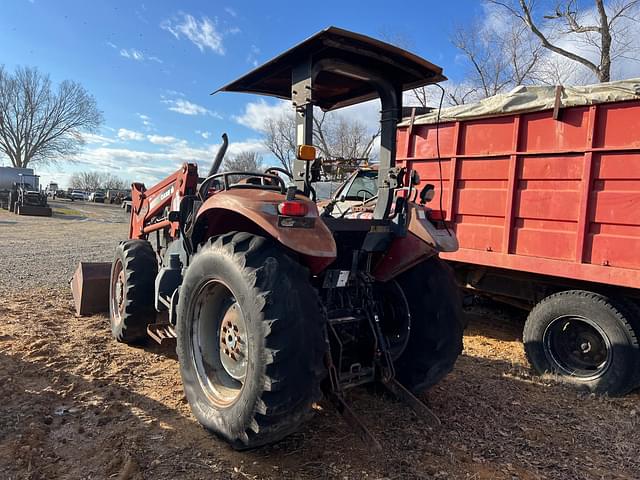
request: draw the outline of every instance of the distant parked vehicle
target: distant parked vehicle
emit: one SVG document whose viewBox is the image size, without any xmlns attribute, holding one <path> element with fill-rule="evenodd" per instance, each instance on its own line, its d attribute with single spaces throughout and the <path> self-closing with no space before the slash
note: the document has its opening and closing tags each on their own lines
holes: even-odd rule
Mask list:
<svg viewBox="0 0 640 480">
<path fill-rule="evenodd" d="M 72 190 L 70 197 L 72 201 L 76 200 L 80 200 L 84 201 L 88 198 L 85 192 L 78 190 Z"/>
<path fill-rule="evenodd" d="M 107 201 L 111 204 L 115 204 L 119 205 L 125 200 L 130 199 L 130 190 L 110 189 L 106 191 L 105 198 L 105 202 Z"/>
<path fill-rule="evenodd" d="M 59 188 L 58 184 L 54 182 L 50 182 L 46 190 L 46 192 L 47 196 L 51 196 L 54 200 L 57 196 L 57 195 Z"/>
<path fill-rule="evenodd" d="M 88 199 L 90 202 L 99 203 L 105 203 L 105 196 L 103 192 L 97 191 L 98 192 L 93 192 L 89 195 Z"/>
</svg>

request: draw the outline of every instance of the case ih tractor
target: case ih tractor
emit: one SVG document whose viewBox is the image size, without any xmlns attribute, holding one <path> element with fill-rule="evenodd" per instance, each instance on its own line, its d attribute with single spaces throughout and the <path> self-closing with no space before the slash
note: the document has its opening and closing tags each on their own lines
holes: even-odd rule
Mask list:
<svg viewBox="0 0 640 480">
<path fill-rule="evenodd" d="M 424 205 L 430 191 L 416 192 L 417 174 L 395 168 L 396 134 L 404 90 L 444 80 L 440 68 L 404 50 L 355 33 L 330 27 L 219 90 L 256 93 L 291 99 L 297 122 L 297 154 L 292 175 L 284 180 L 282 170 L 274 167 L 263 172 L 218 172 L 227 146 L 226 136 L 209 172 L 199 172 L 195 164 L 185 164 L 177 172 L 149 189 L 139 183 L 133 183 L 130 239 L 119 244 L 110 277 L 110 316 L 113 335 L 119 342 L 137 342 L 149 334 L 158 341 L 175 336 L 182 380 L 193 414 L 205 426 L 241 450 L 277 441 L 297 429 L 324 393 L 365 440 L 380 448 L 343 400 L 346 389 L 378 381 L 424 416 L 433 414 L 414 396 L 442 379 L 452 368 L 462 348 L 462 322 L 459 297 L 451 271 L 438 257 L 438 252 L 456 250 L 457 242 L 450 232 L 430 219 L 430 210 Z M 381 140 L 375 210 L 369 219 L 342 218 L 316 206 L 313 182 L 318 177 L 312 140 L 313 109 L 331 110 L 379 97 L 381 102 Z"/>
</svg>

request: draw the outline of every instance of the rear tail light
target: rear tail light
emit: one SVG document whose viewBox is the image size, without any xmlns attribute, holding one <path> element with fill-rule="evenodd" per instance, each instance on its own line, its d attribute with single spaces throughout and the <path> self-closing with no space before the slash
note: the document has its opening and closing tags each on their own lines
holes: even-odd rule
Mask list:
<svg viewBox="0 0 640 480">
<path fill-rule="evenodd" d="M 284 216 L 303 217 L 308 213 L 308 209 L 306 204 L 301 202 L 295 201 L 284 201 L 278 205 L 278 210 L 279 214 Z"/>
</svg>

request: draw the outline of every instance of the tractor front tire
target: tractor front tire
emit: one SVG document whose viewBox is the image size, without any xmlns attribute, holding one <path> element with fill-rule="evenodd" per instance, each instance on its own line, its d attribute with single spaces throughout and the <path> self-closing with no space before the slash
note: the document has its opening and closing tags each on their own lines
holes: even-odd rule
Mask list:
<svg viewBox="0 0 640 480">
<path fill-rule="evenodd" d="M 243 232 L 234 232 L 210 239 L 194 257 L 186 272 L 180 289 L 177 316 L 177 351 L 185 393 L 194 415 L 203 426 L 229 442 L 236 449 L 248 449 L 275 442 L 297 430 L 312 412 L 312 403 L 321 398 L 320 385 L 325 373 L 323 359 L 326 349 L 324 322 L 317 294 L 310 284 L 308 270 L 287 254 L 280 245 L 269 239 Z"/>
<path fill-rule="evenodd" d="M 464 323 L 462 309 L 462 300 L 451 269 L 440 257 L 434 256 L 399 276 L 397 280 L 405 294 L 411 315 L 411 326 L 409 339 L 405 350 L 395 363 L 396 377 L 403 385 L 416 394 L 420 394 L 440 381 L 451 371 L 458 357 L 462 351 Z"/>
<path fill-rule="evenodd" d="M 139 342 L 147 336 L 147 327 L 155 318 L 154 298 L 155 292 L 155 281 L 158 266 L 155 254 L 149 242 L 145 240 L 129 240 L 121 243 L 117 248 L 111 271 L 110 290 L 110 319 L 112 335 L 118 342 L 129 343 Z"/>
</svg>

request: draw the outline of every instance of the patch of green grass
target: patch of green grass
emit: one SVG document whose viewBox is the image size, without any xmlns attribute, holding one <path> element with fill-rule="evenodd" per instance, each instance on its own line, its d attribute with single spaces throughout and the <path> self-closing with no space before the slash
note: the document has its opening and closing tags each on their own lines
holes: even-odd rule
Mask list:
<svg viewBox="0 0 640 480">
<path fill-rule="evenodd" d="M 53 208 L 53 210 L 54 215 L 67 216 L 73 216 L 75 217 L 84 216 L 84 215 L 81 211 L 70 208 L 62 207 L 57 207 Z"/>
</svg>

